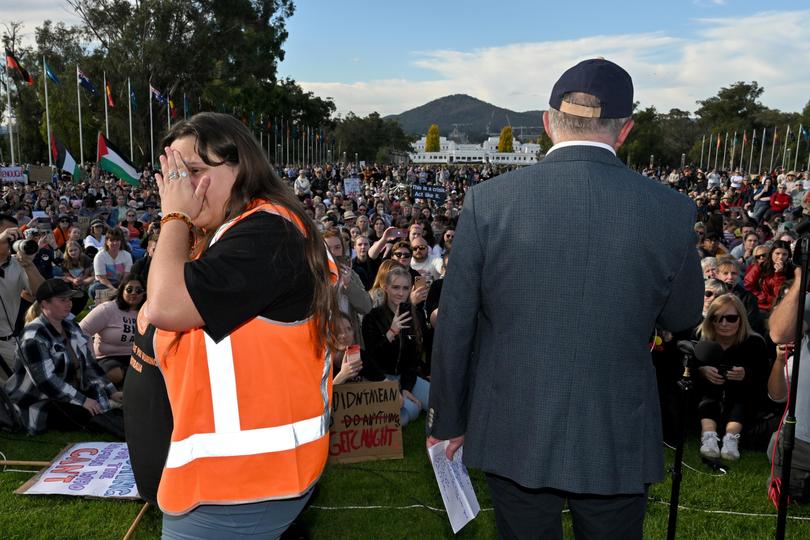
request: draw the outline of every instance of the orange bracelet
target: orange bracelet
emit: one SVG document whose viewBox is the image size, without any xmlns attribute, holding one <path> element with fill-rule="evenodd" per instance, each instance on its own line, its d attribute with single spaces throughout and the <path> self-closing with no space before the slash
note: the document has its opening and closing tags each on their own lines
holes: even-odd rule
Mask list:
<svg viewBox="0 0 810 540">
<path fill-rule="evenodd" d="M 193 232 L 194 225 L 190 217 L 186 214 L 182 212 L 171 212 L 162 217 L 161 222 L 161 226 L 165 225 L 168 222 L 174 220 L 180 220 L 184 222 L 188 227 L 190 232 Z"/>
</svg>

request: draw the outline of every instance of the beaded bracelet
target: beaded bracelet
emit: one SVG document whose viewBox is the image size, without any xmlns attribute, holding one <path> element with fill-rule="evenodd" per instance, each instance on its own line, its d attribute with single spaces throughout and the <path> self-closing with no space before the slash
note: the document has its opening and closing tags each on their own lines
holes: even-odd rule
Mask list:
<svg viewBox="0 0 810 540">
<path fill-rule="evenodd" d="M 162 217 L 161 222 L 161 226 L 165 225 L 168 222 L 174 220 L 180 220 L 184 222 L 188 227 L 189 231 L 193 231 L 194 226 L 191 219 L 188 215 L 183 212 L 171 212 Z"/>
</svg>

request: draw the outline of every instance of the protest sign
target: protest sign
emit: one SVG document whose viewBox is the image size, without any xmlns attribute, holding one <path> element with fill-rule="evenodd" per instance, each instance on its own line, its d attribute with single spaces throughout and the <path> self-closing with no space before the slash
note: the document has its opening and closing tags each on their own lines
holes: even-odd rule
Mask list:
<svg viewBox="0 0 810 540">
<path fill-rule="evenodd" d="M 12 166 L 8 167 L 0 167 L 0 181 L 5 182 L 15 182 L 24 184 L 27 183 L 27 179 L 25 175 L 21 166 Z"/>
<path fill-rule="evenodd" d="M 47 184 L 52 182 L 53 172 L 51 168 L 46 166 L 32 166 L 29 167 L 28 174 L 28 181 L 35 184 Z"/>
<path fill-rule="evenodd" d="M 53 461 L 50 465 L 14 492 L 18 494 L 34 495 L 51 494 L 123 499 L 140 499 L 137 489 L 126 443 L 118 442 L 88 442 L 69 445 Z"/>
<path fill-rule="evenodd" d="M 383 381 L 340 384 L 333 387 L 332 413 L 330 423 L 330 444 L 329 457 L 330 461 L 340 463 L 351 463 L 360 461 L 403 458 L 402 432 L 400 424 L 399 383 L 395 381 Z"/>
<path fill-rule="evenodd" d="M 93 216 L 79 216 L 77 222 L 76 226 L 80 229 L 82 236 L 86 236 L 89 231 L 89 225 L 93 218 Z"/>
<path fill-rule="evenodd" d="M 361 191 L 361 183 L 360 178 L 355 177 L 352 177 L 344 179 L 344 193 L 346 197 L 355 197 L 359 195 Z"/>
<path fill-rule="evenodd" d="M 442 186 L 425 186 L 417 184 L 413 184 L 411 187 L 411 194 L 413 198 L 429 199 L 443 203 L 445 201 L 447 194 L 446 188 Z"/>
</svg>

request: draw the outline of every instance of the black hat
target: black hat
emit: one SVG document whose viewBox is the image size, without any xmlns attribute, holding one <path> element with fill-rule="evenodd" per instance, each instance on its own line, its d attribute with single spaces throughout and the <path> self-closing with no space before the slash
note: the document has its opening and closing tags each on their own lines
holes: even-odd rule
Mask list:
<svg viewBox="0 0 810 540">
<path fill-rule="evenodd" d="M 61 279 L 53 278 L 45 281 L 38 287 L 35 295 L 38 302 L 56 297 L 61 297 L 65 298 L 70 297 L 80 297 L 82 293 L 72 288 L 68 283 Z"/>
<path fill-rule="evenodd" d="M 622 68 L 616 64 L 602 58 L 596 58 L 583 61 L 567 70 L 554 85 L 549 101 L 551 107 L 564 113 L 582 117 L 607 118 L 626 118 L 632 116 L 633 106 L 633 84 L 630 75 Z M 592 95 L 599 99 L 602 107 L 591 107 L 566 103 L 562 102 L 564 95 L 573 92 L 579 92 Z"/>
<path fill-rule="evenodd" d="M 90 223 L 90 225 L 89 225 L 91 228 L 98 225 L 99 226 L 103 226 L 104 224 L 104 222 L 102 220 L 98 219 L 93 219 Z"/>
</svg>

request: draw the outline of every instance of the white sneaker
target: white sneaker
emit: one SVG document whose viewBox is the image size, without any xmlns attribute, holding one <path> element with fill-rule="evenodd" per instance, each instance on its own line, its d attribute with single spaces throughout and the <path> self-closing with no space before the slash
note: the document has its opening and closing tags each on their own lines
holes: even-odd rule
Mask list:
<svg viewBox="0 0 810 540">
<path fill-rule="evenodd" d="M 700 449 L 700 454 L 708 458 L 716 458 L 720 456 L 720 449 L 718 444 L 719 438 L 716 432 L 711 431 L 702 433 L 702 443 Z"/>
<path fill-rule="evenodd" d="M 738 448 L 739 434 L 727 434 L 723 437 L 721 456 L 724 460 L 735 461 L 741 457 Z"/>
</svg>

